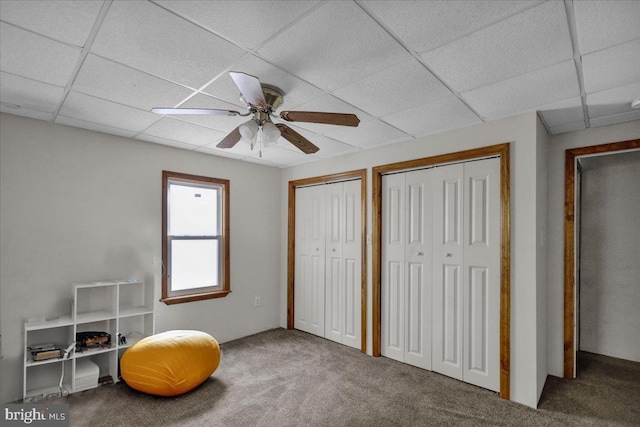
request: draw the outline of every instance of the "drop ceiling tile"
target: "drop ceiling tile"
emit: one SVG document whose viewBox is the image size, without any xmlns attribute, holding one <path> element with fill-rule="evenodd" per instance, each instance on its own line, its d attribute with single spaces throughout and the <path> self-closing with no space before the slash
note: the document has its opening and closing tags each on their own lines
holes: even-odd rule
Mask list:
<svg viewBox="0 0 640 427">
<path fill-rule="evenodd" d="M 257 157 L 244 157 L 240 160 L 244 161 L 257 164 L 264 166 L 279 168 L 284 168 L 288 166 L 284 164 L 279 164 L 267 161 L 256 156 Z"/>
<path fill-rule="evenodd" d="M 2 0 L 2 20 L 57 40 L 78 46 L 84 46 L 104 1 L 62 1 Z"/>
<path fill-rule="evenodd" d="M 158 1 L 157 3 L 195 23 L 225 38 L 242 47 L 252 49 L 297 19 L 318 3 L 318 1 L 239 1 L 192 1 L 175 0 L 171 1 Z M 243 25 L 237 25 L 240 20 Z"/>
<path fill-rule="evenodd" d="M 189 150 L 193 150 L 199 147 L 198 146 L 168 139 L 144 134 L 140 134 L 135 137 L 135 139 L 147 142 L 178 148 Z"/>
<path fill-rule="evenodd" d="M 204 146 L 197 147 L 194 151 L 217 156 L 235 159 L 241 159 L 242 156 L 235 154 L 231 152 L 227 149 L 221 149 L 215 148 L 215 145 L 210 145 Z"/>
<path fill-rule="evenodd" d="M 64 88 L 47 84 L 17 76 L 0 71 L 0 98 L 1 102 L 15 105 L 45 112 L 53 112 L 61 101 L 64 93 Z"/>
<path fill-rule="evenodd" d="M 201 146 L 209 144 L 213 141 L 219 140 L 225 136 L 225 133 L 200 126 L 166 117 L 155 123 L 143 132 L 145 134 L 182 142 L 193 145 Z"/>
<path fill-rule="evenodd" d="M 111 6 L 92 46 L 92 51 L 100 55 L 132 67 L 177 83 L 197 88 L 202 86 L 239 59 L 244 54 L 243 50 L 199 27 L 149 2 L 129 1 L 115 1 Z"/>
<path fill-rule="evenodd" d="M 626 113 L 633 111 L 630 104 L 634 100 L 640 97 L 640 83 L 635 83 L 630 85 L 615 88 L 587 95 L 587 104 L 590 119 Z"/>
<path fill-rule="evenodd" d="M 182 121 L 188 122 L 223 132 L 229 132 L 233 130 L 238 126 L 250 119 L 250 117 L 236 116 L 200 115 L 171 115 L 169 116 Z M 236 111 L 244 114 L 245 110 L 237 106 L 203 94 L 197 94 L 179 107 L 184 108 L 199 108 L 218 109 Z"/>
<path fill-rule="evenodd" d="M 636 0 L 628 1 L 618 0 L 616 1 L 574 1 L 573 5 L 575 13 L 579 49 L 583 55 L 618 44 L 640 38 L 640 2 Z"/>
<path fill-rule="evenodd" d="M 0 63 L 0 70 L 53 85 L 64 86 L 68 84 L 72 76 L 81 52 L 79 48 L 69 46 L 15 27 L 11 25 L 0 22 L 0 52 L 2 52 L 2 59 Z"/>
<path fill-rule="evenodd" d="M 579 95 L 580 93 L 574 61 L 570 60 L 552 66 L 476 89 L 462 94 L 463 98 L 482 116 L 490 120 L 514 115 L 534 108 Z"/>
<path fill-rule="evenodd" d="M 109 126 L 94 123 L 58 115 L 56 118 L 55 122 L 73 127 L 86 129 L 100 132 L 110 134 L 122 136 L 132 138 L 137 132 L 133 131 L 129 131 Z"/>
<path fill-rule="evenodd" d="M 26 108 L 12 108 L 6 105 L 0 104 L 0 112 L 5 113 L 37 119 L 46 121 L 50 121 L 52 118 L 52 113 L 48 113 L 34 110 Z"/>
<path fill-rule="evenodd" d="M 301 20 L 258 50 L 259 55 L 277 64 L 287 71 L 323 89 L 332 90 L 354 82 L 365 76 L 384 69 L 410 57 L 409 53 L 367 15 L 362 9 L 352 2 L 328 2 Z"/>
<path fill-rule="evenodd" d="M 109 60 L 92 55 L 88 55 L 83 64 L 73 84 L 72 90 L 148 111 L 154 107 L 172 107 L 187 98 L 193 91 L 184 87 L 116 63 Z"/>
<path fill-rule="evenodd" d="M 584 120 L 575 122 L 564 124 L 558 126 L 550 127 L 549 131 L 551 135 L 555 135 L 563 133 L 576 131 L 581 130 L 586 128 Z"/>
<path fill-rule="evenodd" d="M 582 57 L 585 90 L 588 94 L 611 88 L 635 83 L 640 81 L 640 39 L 625 43 L 587 55 Z"/>
<path fill-rule="evenodd" d="M 282 105 L 279 109 L 293 109 L 299 105 L 312 100 L 324 94 L 321 90 L 285 72 L 254 56 L 249 56 L 234 65 L 234 71 L 240 71 L 258 77 L 262 83 L 269 84 L 277 87 L 284 92 L 284 101 Z M 228 74 L 224 74 L 217 79 L 204 89 L 203 92 L 237 105 L 245 107 L 239 98 L 239 90 L 231 78 Z"/>
<path fill-rule="evenodd" d="M 417 52 L 422 53 L 458 39 L 487 26 L 495 23 L 541 2 L 537 1 L 414 1 L 391 1 L 367 0 L 362 3 L 371 11 L 412 49 Z"/>
<path fill-rule="evenodd" d="M 323 131 L 323 135 L 342 142 L 362 148 L 370 148 L 375 146 L 404 141 L 412 138 L 412 137 L 388 124 L 378 119 L 374 120 L 362 121 L 357 127 L 337 126 L 327 126 Z"/>
<path fill-rule="evenodd" d="M 634 110 L 629 112 L 610 116 L 602 117 L 595 118 L 590 120 L 590 127 L 597 127 L 615 124 L 633 121 L 640 121 L 640 110 Z M 638 122 L 638 129 L 640 132 L 640 122 Z"/>
<path fill-rule="evenodd" d="M 557 1 L 551 1 L 534 7 L 514 16 L 456 41 L 424 54 L 423 58 L 433 71 L 456 91 L 462 92 L 516 76 L 572 58 L 573 54 L 564 3 Z"/>
<path fill-rule="evenodd" d="M 479 118 L 455 96 L 451 96 L 416 108 L 388 116 L 383 119 L 397 128 L 413 136 L 423 136 L 437 133 L 456 128 L 460 128 L 482 122 Z"/>
<path fill-rule="evenodd" d="M 577 96 L 553 103 L 537 107 L 536 109 L 543 117 L 546 123 L 549 127 L 553 127 L 569 123 L 583 121 L 584 123 L 584 111 L 582 105 L 582 100 L 580 96 Z"/>
<path fill-rule="evenodd" d="M 131 131 L 139 132 L 143 130 L 160 118 L 155 114 L 115 103 L 72 91 L 68 95 L 59 113 L 59 114 L 67 117 L 103 125 Z"/>
<path fill-rule="evenodd" d="M 298 150 L 295 151 L 276 146 L 263 150 L 261 159 L 283 167 L 297 165 L 307 163 L 317 159 L 311 155 L 305 154 Z M 260 157 L 257 153 L 255 157 Z"/>
<path fill-rule="evenodd" d="M 334 92 L 335 96 L 363 109 L 375 116 L 383 116 L 425 104 L 451 95 L 450 91 L 420 63 L 413 58 L 408 61 L 370 76 L 364 78 L 355 83 Z"/>
</svg>

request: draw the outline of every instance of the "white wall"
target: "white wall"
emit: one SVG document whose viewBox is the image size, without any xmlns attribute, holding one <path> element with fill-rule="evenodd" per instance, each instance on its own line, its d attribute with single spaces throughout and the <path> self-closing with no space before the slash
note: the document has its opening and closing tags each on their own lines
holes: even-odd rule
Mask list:
<svg viewBox="0 0 640 427">
<path fill-rule="evenodd" d="M 0 114 L 0 310 L 3 358 L 0 365 L 1 403 L 22 398 L 23 320 L 33 316 L 53 317 L 70 312 L 71 283 L 86 281 L 136 277 L 154 281 L 156 296 L 160 296 L 160 265 L 152 262 L 161 258 L 161 170 L 168 170 L 230 179 L 231 293 L 225 298 L 168 306 L 156 300 L 156 331 L 184 328 L 205 330 L 222 342 L 279 326 L 281 253 L 274 250 L 281 236 L 280 170 L 99 133 L 6 114 Z M 262 307 L 254 308 L 253 301 L 258 294 L 262 299 Z"/>
<path fill-rule="evenodd" d="M 564 256 L 564 161 L 566 149 L 636 139 L 640 139 L 640 120 L 621 124 L 589 129 L 552 136 L 547 155 L 548 163 L 548 246 L 547 259 L 548 266 L 547 313 L 547 326 L 548 352 L 547 357 L 549 374 L 559 377 L 563 377 L 563 351 L 564 347 L 563 328 Z"/>
<path fill-rule="evenodd" d="M 547 243 L 547 177 L 548 173 L 546 155 L 550 139 L 539 117 L 537 118 L 536 141 L 536 226 L 537 246 L 536 269 L 536 316 L 537 324 L 536 328 L 537 372 L 537 399 L 539 402 L 547 377 L 547 327 L 546 323 L 547 309 L 547 263 L 546 259 Z"/>
<path fill-rule="evenodd" d="M 640 266 L 638 253 L 640 248 L 640 151 L 629 152 L 586 158 L 582 160 L 581 224 L 580 317 L 580 350 L 640 362 Z"/>
<path fill-rule="evenodd" d="M 536 339 L 536 286 L 537 258 L 536 235 L 537 231 L 536 186 L 537 161 L 536 114 L 532 113 L 511 118 L 452 131 L 403 143 L 387 146 L 287 169 L 283 173 L 281 189 L 282 212 L 281 225 L 281 250 L 283 254 L 281 261 L 281 309 L 280 324 L 286 327 L 286 242 L 287 182 L 292 180 L 364 168 L 368 168 L 367 195 L 367 229 L 370 236 L 372 227 L 371 204 L 371 167 L 384 164 L 464 150 L 512 141 L 511 150 L 512 254 L 511 258 L 512 274 L 511 313 L 511 399 L 533 407 L 537 406 Z M 367 351 L 371 354 L 371 294 L 371 245 L 367 251 L 368 255 Z"/>
</svg>

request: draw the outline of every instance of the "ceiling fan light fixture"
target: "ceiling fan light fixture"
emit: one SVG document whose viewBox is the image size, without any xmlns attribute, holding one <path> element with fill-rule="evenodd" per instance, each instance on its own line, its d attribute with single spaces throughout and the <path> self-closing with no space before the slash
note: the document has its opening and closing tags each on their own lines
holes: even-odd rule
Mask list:
<svg viewBox="0 0 640 427">
<path fill-rule="evenodd" d="M 239 126 L 239 131 L 241 136 L 243 140 L 249 142 L 253 142 L 256 140 L 259 128 L 258 124 L 253 118 Z"/>
<path fill-rule="evenodd" d="M 274 145 L 276 144 L 281 135 L 280 129 L 274 124 L 270 121 L 266 121 L 262 126 L 263 132 L 263 141 L 265 146 Z"/>
</svg>

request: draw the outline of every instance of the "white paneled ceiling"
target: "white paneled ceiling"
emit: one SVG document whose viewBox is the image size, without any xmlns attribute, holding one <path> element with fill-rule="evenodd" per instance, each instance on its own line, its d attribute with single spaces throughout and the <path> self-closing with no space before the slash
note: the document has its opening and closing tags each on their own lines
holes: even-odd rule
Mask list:
<svg viewBox="0 0 640 427">
<path fill-rule="evenodd" d="M 0 111 L 274 167 L 285 167 L 319 160 L 536 110 L 551 134 L 640 119 L 640 110 L 631 109 L 630 102 L 640 97 L 640 1 L 498 1 L 266 1 L 142 1 L 62 1 L 0 0 Z M 240 71 L 257 76 L 264 83 L 279 87 L 285 94 L 282 110 L 321 111 L 357 114 L 362 123 L 356 128 L 296 122 L 289 126 L 321 148 L 317 153 L 305 155 L 283 138 L 260 154 L 241 141 L 230 149 L 216 148 L 218 141 L 248 118 L 240 117 L 183 115 L 159 116 L 148 111 L 153 107 L 196 107 L 246 111 L 228 71 Z"/>
</svg>

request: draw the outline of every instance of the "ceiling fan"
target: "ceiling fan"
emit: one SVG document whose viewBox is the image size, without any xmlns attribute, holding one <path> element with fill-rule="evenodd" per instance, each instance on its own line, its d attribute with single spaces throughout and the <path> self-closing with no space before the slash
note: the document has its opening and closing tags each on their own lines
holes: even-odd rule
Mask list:
<svg viewBox="0 0 640 427">
<path fill-rule="evenodd" d="M 217 144 L 217 148 L 231 148 L 242 139 L 250 143 L 252 150 L 257 141 L 260 146 L 260 157 L 262 157 L 262 148 L 276 143 L 280 135 L 306 154 L 315 153 L 319 148 L 287 125 L 282 123 L 273 124 L 272 118 L 278 118 L 288 122 L 305 122 L 357 127 L 360 121 L 358 117 L 354 114 L 302 111 L 285 111 L 275 114 L 275 110 L 284 102 L 284 92 L 275 86 L 260 83 L 257 77 L 241 72 L 229 72 L 231 77 L 239 89 L 241 94 L 240 98 L 247 106 L 248 111 L 244 114 L 233 110 L 194 108 L 168 108 L 160 107 L 150 110 L 157 114 L 191 114 L 241 116 L 253 116 L 250 120 L 237 127 Z"/>
</svg>

